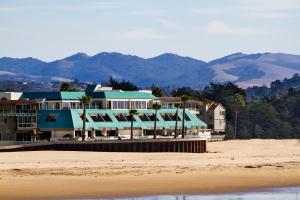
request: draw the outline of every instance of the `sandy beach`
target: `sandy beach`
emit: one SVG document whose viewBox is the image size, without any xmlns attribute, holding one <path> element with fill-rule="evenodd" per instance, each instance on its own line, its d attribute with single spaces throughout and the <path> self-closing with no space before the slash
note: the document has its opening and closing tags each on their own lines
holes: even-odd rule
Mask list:
<svg viewBox="0 0 300 200">
<path fill-rule="evenodd" d="M 295 186 L 300 185 L 300 140 L 239 140 L 235 141 L 212 142 L 208 143 L 208 153 L 199 154 L 179 153 L 117 153 L 95 152 L 73 152 L 51 151 L 27 152 L 0 153 L 0 199 L 8 199 L 83 198 L 118 197 L 165 194 L 190 194 L 217 193 L 256 190 L 267 187 Z"/>
</svg>

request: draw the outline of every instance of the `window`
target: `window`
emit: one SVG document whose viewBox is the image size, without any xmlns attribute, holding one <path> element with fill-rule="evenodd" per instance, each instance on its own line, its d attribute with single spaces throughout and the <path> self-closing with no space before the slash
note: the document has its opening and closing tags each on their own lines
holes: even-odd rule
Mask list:
<svg viewBox="0 0 300 200">
<path fill-rule="evenodd" d="M 56 103 L 55 108 L 59 110 L 60 108 L 60 103 Z"/>
<path fill-rule="evenodd" d="M 95 115 L 90 115 L 90 116 L 94 122 L 110 122 L 112 121 L 110 117 L 109 118 L 108 114 L 93 114 Z"/>
<path fill-rule="evenodd" d="M 149 117 L 145 114 L 139 116 L 141 120 L 142 121 L 150 121 Z"/>
<path fill-rule="evenodd" d="M 129 109 L 129 102 L 127 101 L 113 101 L 112 104 L 112 109 Z"/>
<path fill-rule="evenodd" d="M 220 125 L 222 125 L 222 121 L 220 119 L 219 124 Z"/>
<path fill-rule="evenodd" d="M 53 114 L 49 114 L 46 118 L 45 122 L 56 122 L 57 118 L 57 116 Z"/>
<path fill-rule="evenodd" d="M 7 118 L 1 117 L 0 118 L 0 124 L 7 124 Z"/>
<path fill-rule="evenodd" d="M 122 115 L 128 120 L 126 121 L 131 121 L 131 116 L 129 115 Z M 133 116 L 133 121 L 136 121 L 134 117 Z"/>
<path fill-rule="evenodd" d="M 130 108 L 133 109 L 147 109 L 147 107 L 146 103 L 147 105 L 146 101 L 131 101 L 130 104 Z"/>
<path fill-rule="evenodd" d="M 30 111 L 30 105 L 16 105 L 16 109 L 17 113 L 25 113 Z"/>
<path fill-rule="evenodd" d="M 113 115 L 115 116 L 117 120 L 122 122 L 123 121 L 128 121 L 126 117 L 122 114 L 115 114 L 117 115 Z"/>
<path fill-rule="evenodd" d="M 169 114 L 161 114 L 161 117 L 166 121 L 173 121 L 171 117 L 170 118 Z M 176 120 L 176 119 L 175 118 L 175 120 Z"/>
<path fill-rule="evenodd" d="M 86 122 L 90 122 L 89 121 L 87 118 L 87 116 L 85 120 Z M 80 116 L 83 121 L 83 117 L 85 116 L 82 115 Z"/>
<path fill-rule="evenodd" d="M 155 115 L 153 114 L 149 115 L 151 114 L 144 114 L 139 116 L 142 122 L 143 121 L 154 121 L 155 119 Z M 159 121 L 157 117 L 156 120 L 157 121 Z"/>
<path fill-rule="evenodd" d="M 225 111 L 220 111 L 220 115 L 225 115 Z"/>
<path fill-rule="evenodd" d="M 95 133 L 96 137 L 98 137 L 102 136 L 102 131 L 98 130 L 96 130 Z"/>
<path fill-rule="evenodd" d="M 185 120 L 187 121 L 191 121 L 191 120 L 187 114 L 185 114 Z"/>
<path fill-rule="evenodd" d="M 80 131 L 75 131 L 75 137 L 81 137 L 82 132 Z"/>
</svg>

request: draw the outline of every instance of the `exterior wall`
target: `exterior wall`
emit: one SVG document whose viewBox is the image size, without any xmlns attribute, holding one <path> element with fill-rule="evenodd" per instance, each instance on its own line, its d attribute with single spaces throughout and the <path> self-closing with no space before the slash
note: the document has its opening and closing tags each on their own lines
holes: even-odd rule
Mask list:
<svg viewBox="0 0 300 200">
<path fill-rule="evenodd" d="M 131 130 L 129 129 L 124 129 L 122 130 L 118 130 L 119 135 L 122 136 L 130 137 Z M 141 136 L 143 135 L 143 131 L 140 129 L 133 129 L 133 135 L 136 136 Z"/>
<path fill-rule="evenodd" d="M 106 105 L 107 109 L 118 110 L 128 110 L 128 109 L 124 109 L 116 108 L 118 109 L 112 108 L 113 104 L 113 102 L 123 101 L 127 101 L 129 104 L 129 109 L 132 109 L 131 106 L 131 102 L 138 101 L 140 101 L 145 102 L 146 106 L 146 108 L 144 109 L 136 109 L 139 110 L 143 110 L 151 108 L 152 102 L 151 104 L 152 100 L 150 99 L 106 99 Z M 110 107 L 109 105 L 110 103 Z"/>
<path fill-rule="evenodd" d="M 51 134 L 51 140 L 61 139 L 65 138 L 62 136 L 65 136 L 67 134 L 74 135 L 74 131 L 72 130 L 54 130 L 56 131 L 52 131 Z"/>
<path fill-rule="evenodd" d="M 22 93 L 20 92 L 0 92 L 0 101 L 3 97 L 4 98 L 7 100 L 19 100 L 20 96 L 21 98 Z"/>
<path fill-rule="evenodd" d="M 16 140 L 16 117 L 2 117 L 7 119 L 7 123 L 0 123 L 0 130 L 1 136 L 1 140 Z"/>
<path fill-rule="evenodd" d="M 220 132 L 224 132 L 225 130 L 226 123 L 225 116 L 225 109 L 221 106 L 219 105 L 215 108 L 214 113 L 214 131 Z M 224 112 L 224 115 L 221 113 Z"/>
</svg>

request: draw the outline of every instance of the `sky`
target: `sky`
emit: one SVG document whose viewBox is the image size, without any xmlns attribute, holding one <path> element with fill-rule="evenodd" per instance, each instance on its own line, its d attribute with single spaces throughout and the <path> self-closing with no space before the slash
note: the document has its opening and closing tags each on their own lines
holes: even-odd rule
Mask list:
<svg viewBox="0 0 300 200">
<path fill-rule="evenodd" d="M 0 57 L 13 57 L 17 58 L 34 57 L 46 61 L 51 61 L 63 58 L 79 52 L 83 52 L 92 55 L 102 52 L 117 52 L 149 58 L 165 53 L 174 53 L 184 56 L 188 56 L 203 60 L 208 61 L 238 52 L 248 53 L 277 52 L 296 54 L 300 55 L 300 0 L 169 0 L 42 0 L 0 0 Z"/>
</svg>

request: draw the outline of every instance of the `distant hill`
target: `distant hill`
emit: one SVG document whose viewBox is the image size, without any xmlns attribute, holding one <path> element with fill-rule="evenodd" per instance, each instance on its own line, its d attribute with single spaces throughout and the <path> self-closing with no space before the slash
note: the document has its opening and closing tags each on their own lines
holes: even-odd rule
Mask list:
<svg viewBox="0 0 300 200">
<path fill-rule="evenodd" d="M 168 53 L 147 59 L 136 56 L 117 53 L 111 53 L 103 52 L 92 56 L 82 53 L 78 53 L 63 59 L 50 62 L 45 62 L 31 57 L 19 59 L 6 57 L 0 58 L 0 80 L 17 80 L 46 82 L 51 81 L 67 81 L 77 79 L 82 81 L 103 82 L 107 80 L 109 76 L 119 79 L 123 79 L 131 81 L 141 87 L 149 86 L 153 84 L 164 86 L 189 86 L 194 88 L 198 88 L 211 82 L 221 82 L 232 81 L 243 87 L 258 85 L 268 84 L 277 79 L 291 78 L 294 73 L 300 73 L 300 56 L 296 55 L 276 53 L 249 54 L 237 53 L 214 60 L 207 63 L 203 61 L 189 57 L 185 57 Z"/>
</svg>

